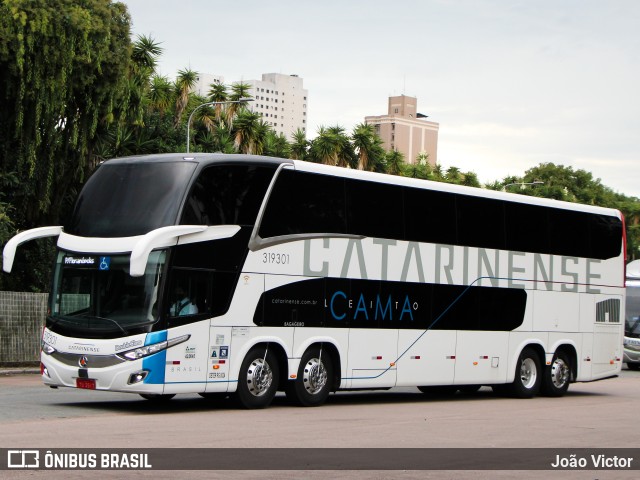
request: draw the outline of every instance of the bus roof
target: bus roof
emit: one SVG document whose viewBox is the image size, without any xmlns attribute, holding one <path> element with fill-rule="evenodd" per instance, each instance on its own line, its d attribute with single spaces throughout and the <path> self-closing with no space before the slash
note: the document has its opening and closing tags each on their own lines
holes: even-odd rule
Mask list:
<svg viewBox="0 0 640 480">
<path fill-rule="evenodd" d="M 167 153 L 122 157 L 104 161 L 109 164 L 126 163 L 187 161 L 198 163 L 200 168 L 217 163 L 233 163 L 270 164 L 274 165 L 287 164 L 293 165 L 296 170 L 315 173 L 411 187 L 500 200 L 518 203 L 535 205 L 613 216 L 621 218 L 621 213 L 615 209 L 516 194 L 485 189 L 405 177 L 314 163 L 300 160 L 292 160 L 266 156 L 239 154 L 207 153 Z"/>
</svg>

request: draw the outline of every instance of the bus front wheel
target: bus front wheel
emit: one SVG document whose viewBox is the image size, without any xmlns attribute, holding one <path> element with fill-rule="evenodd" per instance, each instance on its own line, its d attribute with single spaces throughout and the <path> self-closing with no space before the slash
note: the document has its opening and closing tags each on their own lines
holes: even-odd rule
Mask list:
<svg viewBox="0 0 640 480">
<path fill-rule="evenodd" d="M 255 347 L 249 351 L 241 366 L 235 397 L 244 408 L 251 409 L 255 409 L 264 408 L 270 405 L 277 391 L 279 380 L 279 373 L 278 364 L 274 354 L 263 347 Z"/>
<path fill-rule="evenodd" d="M 286 392 L 287 398 L 293 403 L 297 405 L 308 407 L 320 406 L 325 402 L 329 395 L 331 390 L 331 380 L 333 377 L 333 368 L 331 358 L 328 352 L 315 347 L 306 351 L 301 360 L 295 381 L 287 381 Z"/>
</svg>

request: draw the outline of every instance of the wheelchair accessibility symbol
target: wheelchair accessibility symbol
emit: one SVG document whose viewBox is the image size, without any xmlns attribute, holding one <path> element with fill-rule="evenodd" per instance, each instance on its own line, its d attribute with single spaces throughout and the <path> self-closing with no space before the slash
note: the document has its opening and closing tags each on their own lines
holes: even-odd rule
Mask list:
<svg viewBox="0 0 640 480">
<path fill-rule="evenodd" d="M 110 269 L 110 257 L 100 257 L 99 260 L 99 270 L 104 271 L 105 271 Z"/>
</svg>

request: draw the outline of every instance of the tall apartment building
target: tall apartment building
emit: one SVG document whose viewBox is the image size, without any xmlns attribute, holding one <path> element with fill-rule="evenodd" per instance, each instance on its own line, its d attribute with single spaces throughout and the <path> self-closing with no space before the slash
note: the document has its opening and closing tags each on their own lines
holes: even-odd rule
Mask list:
<svg viewBox="0 0 640 480">
<path fill-rule="evenodd" d="M 191 91 L 207 99 L 209 95 L 209 91 L 211 88 L 211 84 L 218 83 L 224 83 L 224 77 L 222 76 L 204 73 L 198 73 L 196 79 L 196 83 Z"/>
<path fill-rule="evenodd" d="M 405 162 L 411 164 L 415 163 L 419 154 L 428 154 L 428 163 L 435 167 L 437 161 L 437 148 L 439 124 L 435 122 L 427 121 L 426 116 L 417 112 L 417 98 L 402 95 L 389 97 L 387 115 L 365 117 L 365 123 L 375 125 L 375 131 L 382 139 L 386 150 L 396 150 L 403 153 Z"/>
<path fill-rule="evenodd" d="M 303 88 L 303 79 L 296 75 L 287 75 L 275 73 L 262 74 L 262 80 L 249 80 L 243 82 L 251 85 L 250 94 L 255 100 L 248 104 L 248 108 L 260 114 L 263 120 L 271 126 L 277 134 L 282 133 L 287 139 L 292 140 L 293 136 L 297 129 L 307 131 L 307 107 L 308 91 Z"/>
</svg>

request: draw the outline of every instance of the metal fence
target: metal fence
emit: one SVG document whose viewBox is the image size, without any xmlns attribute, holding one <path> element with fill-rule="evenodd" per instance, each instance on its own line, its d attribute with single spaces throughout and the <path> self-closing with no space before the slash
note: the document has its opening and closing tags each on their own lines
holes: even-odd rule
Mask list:
<svg viewBox="0 0 640 480">
<path fill-rule="evenodd" d="M 46 316 L 48 293 L 8 292 L 0 291 L 0 365 L 11 365 L 30 364 L 39 361 L 40 344 L 42 331 Z"/>
</svg>

